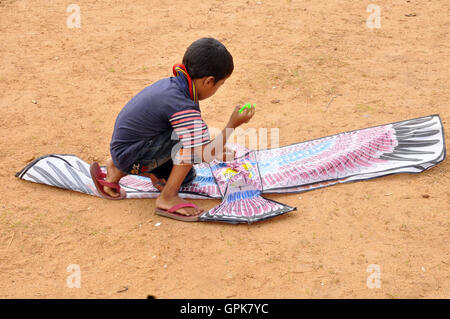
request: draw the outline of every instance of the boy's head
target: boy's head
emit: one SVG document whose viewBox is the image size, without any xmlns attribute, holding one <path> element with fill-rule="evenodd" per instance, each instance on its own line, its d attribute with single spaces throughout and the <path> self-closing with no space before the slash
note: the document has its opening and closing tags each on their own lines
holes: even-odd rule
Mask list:
<svg viewBox="0 0 450 319">
<path fill-rule="evenodd" d="M 213 95 L 218 89 L 232 73 L 234 69 L 233 58 L 224 45 L 215 39 L 211 38 L 202 38 L 190 44 L 185 53 L 183 59 L 183 63 L 196 86 L 199 100 L 205 99 Z"/>
</svg>

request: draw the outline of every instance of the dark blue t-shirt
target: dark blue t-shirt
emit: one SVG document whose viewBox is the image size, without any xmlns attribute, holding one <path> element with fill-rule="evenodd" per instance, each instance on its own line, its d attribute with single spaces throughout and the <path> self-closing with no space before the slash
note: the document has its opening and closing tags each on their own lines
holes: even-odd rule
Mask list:
<svg viewBox="0 0 450 319">
<path fill-rule="evenodd" d="M 184 149 L 209 143 L 209 135 L 207 127 L 201 117 L 199 104 L 190 98 L 187 78 L 178 76 L 160 80 L 145 88 L 126 104 L 117 117 L 110 145 L 110 151 L 115 166 L 124 172 L 136 161 L 140 151 L 151 138 L 169 130 L 174 130 L 182 142 Z M 194 120 L 197 128 L 200 120 L 202 130 L 194 129 Z"/>
</svg>

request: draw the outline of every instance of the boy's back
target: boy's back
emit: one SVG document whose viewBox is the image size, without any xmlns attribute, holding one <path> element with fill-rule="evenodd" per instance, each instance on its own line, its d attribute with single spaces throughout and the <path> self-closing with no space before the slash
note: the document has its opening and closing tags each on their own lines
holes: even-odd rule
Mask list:
<svg viewBox="0 0 450 319">
<path fill-rule="evenodd" d="M 127 103 L 117 117 L 112 138 L 110 145 L 111 154 L 115 165 L 120 169 L 126 171 L 129 166 L 135 161 L 140 151 L 147 142 L 154 137 L 173 129 L 170 121 L 178 112 L 187 111 L 193 111 L 185 113 L 195 113 L 197 120 L 202 122 L 203 129 L 201 133 L 204 135 L 208 134 L 206 124 L 198 117 L 200 110 L 198 102 L 194 102 L 189 96 L 188 83 L 184 77 L 178 76 L 160 80 L 145 88 Z"/>
</svg>

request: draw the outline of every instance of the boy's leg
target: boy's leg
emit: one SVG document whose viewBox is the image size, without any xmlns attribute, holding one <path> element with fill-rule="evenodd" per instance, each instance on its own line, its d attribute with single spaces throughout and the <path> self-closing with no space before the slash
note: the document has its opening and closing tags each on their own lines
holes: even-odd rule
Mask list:
<svg viewBox="0 0 450 319">
<path fill-rule="evenodd" d="M 152 180 L 152 184 L 161 192 L 166 182 L 165 179 L 153 173 L 153 170 L 157 168 L 170 159 L 172 146 L 174 142 L 171 141 L 171 137 L 172 131 L 167 131 L 147 141 L 147 142 L 141 150 L 137 157 L 137 160 L 125 171 L 130 174 L 139 175 L 148 177 Z M 166 179 L 169 175 L 168 172 Z"/>
<path fill-rule="evenodd" d="M 143 173 L 142 175 L 150 178 L 152 181 L 153 186 L 157 188 L 161 193 L 166 183 L 171 171 L 173 164 L 172 166 L 171 160 L 170 160 L 165 163 L 155 168 L 149 172 Z"/>
<path fill-rule="evenodd" d="M 141 175 L 148 177 L 152 180 L 152 185 L 156 188 L 161 192 L 166 184 L 171 172 L 173 166 L 173 162 L 170 158 L 170 160 L 158 167 L 152 170 L 151 172 L 143 173 Z M 191 168 L 180 186 L 184 186 L 192 182 L 196 176 L 196 170 L 192 166 Z"/>
<path fill-rule="evenodd" d="M 192 167 L 192 165 L 173 165 L 170 175 L 165 186 L 156 201 L 156 207 L 167 210 L 176 205 L 188 202 L 178 196 L 179 189 L 184 180 Z M 197 209 L 190 207 L 178 209 L 177 213 L 189 216 L 196 215 L 204 211 L 201 209 Z"/>
<path fill-rule="evenodd" d="M 111 158 L 109 158 L 106 163 L 107 175 L 106 179 L 104 179 L 108 182 L 114 183 L 118 183 L 121 178 L 128 175 L 118 169 L 114 164 Z M 104 186 L 103 188 L 105 192 L 109 195 L 113 197 L 118 197 L 121 195 L 120 194 L 110 187 Z"/>
<path fill-rule="evenodd" d="M 169 177 L 173 167 L 173 162 L 170 158 L 167 162 L 158 167 L 154 169 L 150 172 L 156 179 L 164 184 L 166 183 Z M 196 176 L 196 172 L 194 168 L 192 166 L 191 168 L 181 184 L 181 186 L 187 185 L 188 184 L 194 180 Z M 152 180 L 153 182 L 153 177 Z"/>
<path fill-rule="evenodd" d="M 173 140 L 173 131 L 167 131 L 149 141 L 140 156 L 140 160 L 134 165 L 139 168 L 139 172 L 133 173 L 134 174 L 142 175 L 151 178 L 153 184 L 161 193 L 164 188 L 171 173 L 173 165 L 172 156 L 172 150 L 180 149 L 179 141 L 176 137 Z M 194 168 L 192 168 L 181 184 L 184 185 L 192 181 L 196 176 Z"/>
</svg>

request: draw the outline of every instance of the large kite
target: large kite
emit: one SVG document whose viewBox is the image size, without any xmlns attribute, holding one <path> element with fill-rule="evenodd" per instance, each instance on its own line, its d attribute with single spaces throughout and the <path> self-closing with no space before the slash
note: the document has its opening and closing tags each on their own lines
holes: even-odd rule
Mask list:
<svg viewBox="0 0 450 319">
<path fill-rule="evenodd" d="M 445 159 L 445 144 L 442 124 L 438 114 L 344 133 L 272 149 L 260 150 L 249 150 L 238 145 L 231 145 L 236 151 L 237 158 L 231 162 L 216 161 L 195 165 L 197 176 L 192 183 L 180 189 L 180 196 L 184 198 L 199 199 L 222 199 L 222 203 L 198 216 L 198 221 L 218 221 L 232 223 L 250 223 L 270 218 L 295 210 L 296 208 L 265 198 L 260 194 L 301 192 L 341 183 L 369 179 L 399 173 L 419 173 L 436 165 Z M 90 165 L 73 155 L 63 154 L 50 154 L 36 159 L 15 175 L 21 179 L 72 190 L 101 197 L 94 184 L 89 171 Z M 120 185 L 126 192 L 126 198 L 156 198 L 160 193 L 152 184 L 150 178 L 134 175 L 129 175 L 121 179 Z"/>
</svg>

